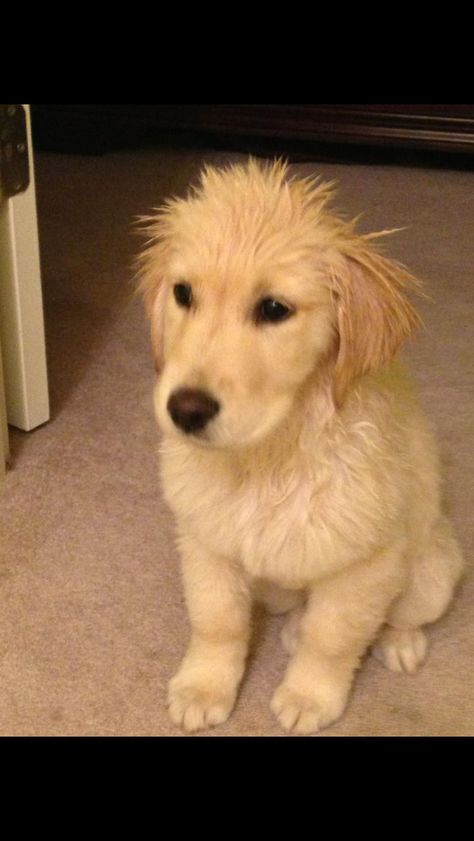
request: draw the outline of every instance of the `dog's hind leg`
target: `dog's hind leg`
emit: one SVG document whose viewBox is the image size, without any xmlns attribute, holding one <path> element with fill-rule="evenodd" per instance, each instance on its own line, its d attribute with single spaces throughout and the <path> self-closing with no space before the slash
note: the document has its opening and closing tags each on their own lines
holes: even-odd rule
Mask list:
<svg viewBox="0 0 474 841">
<path fill-rule="evenodd" d="M 376 658 L 380 660 L 392 671 L 405 671 L 413 674 L 425 658 L 427 649 L 427 638 L 421 627 L 434 622 L 444 614 L 451 602 L 454 590 L 462 574 L 463 562 L 461 551 L 450 524 L 442 515 L 434 526 L 429 544 L 413 563 L 408 584 L 404 591 L 394 602 L 372 652 Z"/>
<path fill-rule="evenodd" d="M 303 605 L 293 609 L 290 614 L 284 625 L 280 635 L 283 646 L 286 652 L 291 655 L 295 654 L 300 638 L 300 626 L 304 611 Z"/>
<path fill-rule="evenodd" d="M 304 600 L 304 595 L 302 591 L 285 589 L 269 581 L 260 579 L 255 585 L 254 593 L 254 597 L 256 601 L 263 604 L 270 614 L 278 615 L 286 613 L 301 605 Z"/>
</svg>

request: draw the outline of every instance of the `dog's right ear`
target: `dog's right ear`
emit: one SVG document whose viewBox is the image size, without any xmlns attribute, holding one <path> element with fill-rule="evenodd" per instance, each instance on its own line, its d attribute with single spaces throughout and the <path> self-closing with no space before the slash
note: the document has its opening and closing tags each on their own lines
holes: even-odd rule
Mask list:
<svg viewBox="0 0 474 841">
<path fill-rule="evenodd" d="M 137 293 L 143 296 L 146 312 L 150 321 L 152 351 L 157 372 L 161 369 L 163 361 L 164 308 L 168 289 L 168 285 L 166 277 L 170 251 L 168 239 L 165 235 L 159 220 L 154 219 L 152 224 L 147 229 L 152 235 L 149 246 L 139 255 L 136 263 L 137 271 Z"/>
</svg>

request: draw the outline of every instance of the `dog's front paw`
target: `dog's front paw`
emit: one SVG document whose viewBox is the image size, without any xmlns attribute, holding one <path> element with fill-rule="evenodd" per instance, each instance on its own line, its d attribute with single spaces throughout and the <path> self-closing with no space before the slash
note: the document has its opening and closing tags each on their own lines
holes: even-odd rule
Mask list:
<svg viewBox="0 0 474 841">
<path fill-rule="evenodd" d="M 187 732 L 191 732 L 217 725 L 227 720 L 233 707 L 235 699 L 235 693 L 228 693 L 191 684 L 183 684 L 178 675 L 170 683 L 168 695 L 168 709 L 171 720 Z"/>
<path fill-rule="evenodd" d="M 317 691 L 310 695 L 302 693 L 282 683 L 275 693 L 271 703 L 271 708 L 282 726 L 288 731 L 300 734 L 307 734 L 316 733 L 339 718 L 345 708 L 346 696 L 342 697 L 339 693 L 335 693 L 333 697 L 323 697 L 322 693 L 319 697 Z"/>
</svg>

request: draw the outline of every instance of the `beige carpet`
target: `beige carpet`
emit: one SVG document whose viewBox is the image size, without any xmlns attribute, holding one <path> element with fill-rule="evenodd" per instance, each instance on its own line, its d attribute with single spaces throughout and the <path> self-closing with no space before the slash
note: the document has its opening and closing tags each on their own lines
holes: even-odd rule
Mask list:
<svg viewBox="0 0 474 841">
<path fill-rule="evenodd" d="M 101 158 L 41 154 L 37 156 L 39 214 L 52 412 L 52 422 L 28 435 L 12 431 L 13 466 L 0 488 L 0 734 L 9 735 L 178 735 L 165 714 L 166 686 L 184 650 L 188 632 L 173 541 L 173 522 L 161 499 L 155 464 L 157 438 L 150 401 L 154 375 L 148 345 L 148 332 L 140 302 L 131 298 L 129 264 L 138 242 L 129 234 L 133 217 L 158 204 L 166 194 L 182 192 L 205 158 L 218 163 L 228 158 L 224 153 L 158 150 L 117 153 Z M 315 170 L 340 182 L 339 206 L 354 215 L 366 213 L 359 226 L 365 230 L 408 225 L 409 229 L 392 240 L 391 253 L 429 281 L 435 304 L 422 301 L 421 310 L 428 327 L 406 354 L 430 415 L 439 432 L 445 464 L 447 502 L 468 560 L 472 552 L 474 449 L 472 434 L 474 273 L 474 172 L 324 163 L 296 165 L 305 175 Z M 474 581 L 468 575 L 448 616 L 430 630 L 430 658 L 416 677 L 393 674 L 368 657 L 358 676 L 346 715 L 324 735 L 474 735 Z M 246 678 L 231 720 L 211 733 L 218 735 L 283 735 L 268 706 L 286 662 L 278 636 L 282 620 L 258 615 Z"/>
</svg>

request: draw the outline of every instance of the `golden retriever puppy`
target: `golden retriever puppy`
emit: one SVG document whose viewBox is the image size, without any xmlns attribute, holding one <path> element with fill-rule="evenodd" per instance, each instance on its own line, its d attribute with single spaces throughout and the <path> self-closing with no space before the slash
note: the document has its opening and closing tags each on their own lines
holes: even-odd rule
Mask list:
<svg viewBox="0 0 474 841">
<path fill-rule="evenodd" d="M 140 259 L 141 287 L 151 321 L 152 344 L 159 374 L 155 395 L 156 416 L 162 431 L 161 474 L 166 500 L 176 516 L 185 595 L 192 630 L 189 648 L 168 689 L 171 720 L 189 732 L 224 722 L 231 712 L 244 671 L 254 599 L 264 602 L 272 612 L 291 611 L 282 639 L 290 655 L 287 670 L 270 704 L 282 727 L 295 733 L 313 733 L 337 720 L 345 709 L 355 671 L 369 646 L 390 670 L 414 672 L 426 656 L 426 638 L 422 627 L 443 615 L 462 571 L 462 557 L 449 523 L 440 510 L 440 475 L 435 442 L 403 369 L 392 358 L 419 322 L 405 292 L 419 284 L 404 268 L 383 256 L 373 243 L 378 235 L 357 235 L 355 226 L 327 210 L 332 188 L 315 180 L 293 180 L 282 162 L 262 166 L 250 159 L 248 165 L 203 170 L 200 185 L 185 199 L 171 199 L 147 224 L 150 240 Z"/>
</svg>

